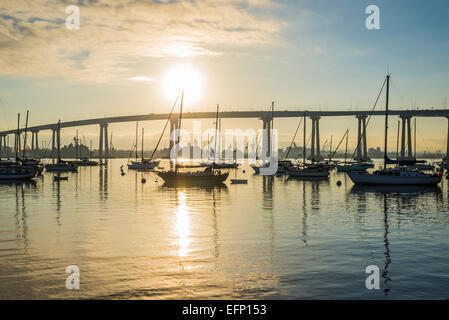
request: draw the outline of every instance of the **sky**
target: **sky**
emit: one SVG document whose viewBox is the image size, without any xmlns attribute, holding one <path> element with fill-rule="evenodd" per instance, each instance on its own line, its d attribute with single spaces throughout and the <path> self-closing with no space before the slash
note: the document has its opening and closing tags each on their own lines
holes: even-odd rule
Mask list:
<svg viewBox="0 0 449 320">
<path fill-rule="evenodd" d="M 15 128 L 17 113 L 25 114 L 30 109 L 30 125 L 34 125 L 96 117 L 169 112 L 175 97 L 167 92 L 167 79 L 172 72 L 184 68 L 191 70 L 197 82 L 194 97 L 186 92 L 185 111 L 213 111 L 218 103 L 221 110 L 268 110 L 273 100 L 277 110 L 371 110 L 387 71 L 392 74 L 391 109 L 444 108 L 449 94 L 449 35 L 448 2 L 443 0 L 422 1 L 346 0 L 210 0 L 206 1 L 184 0 L 118 0 L 114 1 L 98 0 L 0 0 L 0 130 Z M 417 119 L 417 150 L 445 150 L 447 119 Z M 355 146 L 357 121 L 353 118 L 326 118 L 320 121 L 321 142 L 331 139 L 339 140 L 346 130 L 350 129 L 350 144 Z M 135 123 L 111 124 L 114 145 L 119 148 L 131 148 Z M 288 145 L 292 138 L 298 119 L 275 120 L 281 147 Z M 383 146 L 382 118 L 371 120 L 368 130 L 368 146 Z M 368 30 L 365 25 L 367 5 L 378 5 L 380 12 L 380 29 Z M 66 7 L 76 5 L 80 10 L 80 27 L 72 30 L 66 28 Z M 148 147 L 158 138 L 164 122 L 144 122 Z M 223 127 L 260 128 L 262 123 L 256 120 L 224 120 Z M 98 144 L 98 126 L 78 127 L 81 136 Z M 63 143 L 69 143 L 77 129 L 63 130 Z M 49 132 L 41 132 L 41 139 L 49 140 Z M 390 126 L 395 129 L 397 118 L 391 117 Z M 212 126 L 212 121 L 203 121 L 204 128 Z M 384 108 L 384 97 L 376 108 Z M 302 137 L 298 135 L 297 144 L 301 143 Z"/>
</svg>

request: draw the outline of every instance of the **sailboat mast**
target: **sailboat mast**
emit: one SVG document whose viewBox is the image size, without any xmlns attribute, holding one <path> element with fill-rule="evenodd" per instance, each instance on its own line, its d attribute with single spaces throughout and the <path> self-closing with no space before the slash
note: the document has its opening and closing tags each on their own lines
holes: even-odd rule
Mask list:
<svg viewBox="0 0 449 320">
<path fill-rule="evenodd" d="M 78 160 L 79 152 L 79 145 L 78 130 L 76 131 L 75 146 L 75 161 Z"/>
<path fill-rule="evenodd" d="M 399 146 L 399 142 L 400 126 L 400 120 L 398 120 L 398 124 L 397 139 L 396 157 L 396 160 L 398 160 L 399 155 L 398 150 Z"/>
<path fill-rule="evenodd" d="M 216 116 L 216 126 L 215 130 L 214 147 L 214 160 L 213 162 L 215 165 L 216 161 L 217 145 L 218 133 L 218 120 L 219 106 L 217 103 Z"/>
<path fill-rule="evenodd" d="M 386 170 L 387 158 L 387 150 L 388 130 L 388 117 L 389 97 L 389 86 L 390 76 L 388 73 L 387 78 L 386 96 L 386 100 L 385 119 L 385 132 L 384 151 L 384 170 Z"/>
<path fill-rule="evenodd" d="M 344 162 L 346 166 L 347 161 L 348 145 L 348 139 L 349 133 L 348 135 L 348 130 L 347 128 L 346 135 L 346 140 L 345 155 L 345 160 Z"/>
<path fill-rule="evenodd" d="M 61 162 L 60 151 L 60 120 L 58 121 L 57 134 L 57 150 L 58 164 L 62 163 Z"/>
<path fill-rule="evenodd" d="M 181 128 L 182 120 L 183 102 L 184 95 L 184 91 L 182 91 L 181 103 L 180 108 L 179 120 L 178 127 L 178 132 L 176 148 L 175 168 L 175 172 L 179 171 L 178 170 L 177 162 L 179 150 L 178 147 L 179 147 Z"/>
<path fill-rule="evenodd" d="M 25 160 L 26 152 L 27 136 L 27 130 L 28 122 L 29 110 L 27 110 L 26 121 L 25 129 L 24 134 L 24 144 L 23 153 L 22 157 L 24 161 Z"/>
<path fill-rule="evenodd" d="M 142 162 L 144 159 L 144 128 L 142 128 L 142 152 L 141 154 L 142 158 Z"/>
<path fill-rule="evenodd" d="M 298 131 L 302 121 L 302 118 L 299 122 L 294 135 L 291 143 L 289 147 L 286 155 L 284 159 L 284 160 L 288 160 L 287 159 L 289 155 L 294 142 Z"/>
<path fill-rule="evenodd" d="M 414 123 L 414 156 L 416 160 L 416 118 L 415 116 Z"/>
<path fill-rule="evenodd" d="M 138 122 L 136 122 L 136 138 L 135 142 L 136 140 L 135 147 L 135 158 L 137 162 L 138 156 L 138 147 L 137 149 L 138 143 Z"/>
<path fill-rule="evenodd" d="M 15 155 L 16 161 L 18 161 L 20 145 L 20 113 L 18 113 L 17 133 L 16 135 L 15 142 Z"/>
</svg>

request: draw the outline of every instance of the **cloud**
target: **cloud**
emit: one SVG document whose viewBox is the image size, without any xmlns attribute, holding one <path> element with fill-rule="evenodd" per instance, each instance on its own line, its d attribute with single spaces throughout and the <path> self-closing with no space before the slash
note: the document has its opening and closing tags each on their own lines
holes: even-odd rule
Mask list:
<svg viewBox="0 0 449 320">
<path fill-rule="evenodd" d="M 217 48 L 277 45 L 281 44 L 280 33 L 285 24 L 268 13 L 277 5 L 270 0 L 216 0 L 146 1 L 124 0 L 111 1 L 103 0 L 77 0 L 80 10 L 80 30 L 68 30 L 65 25 L 66 14 L 65 9 L 74 1 L 60 0 L 20 0 L 18 1 L 0 2 L 0 74 L 27 76 L 60 76 L 78 79 L 100 81 L 128 72 L 127 64 L 141 57 L 184 57 L 215 56 L 221 53 Z"/>
<path fill-rule="evenodd" d="M 137 76 L 130 78 L 130 80 L 138 82 L 151 82 L 156 81 L 152 78 L 147 76 Z"/>
</svg>

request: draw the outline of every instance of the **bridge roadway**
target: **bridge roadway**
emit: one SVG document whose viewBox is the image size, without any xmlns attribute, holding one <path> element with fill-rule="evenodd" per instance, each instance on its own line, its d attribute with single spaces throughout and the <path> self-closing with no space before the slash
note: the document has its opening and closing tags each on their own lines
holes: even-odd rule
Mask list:
<svg viewBox="0 0 449 320">
<path fill-rule="evenodd" d="M 306 111 L 226 111 L 220 112 L 220 118 L 255 118 L 263 121 L 264 141 L 267 145 L 268 155 L 271 151 L 271 118 L 287 118 L 308 117 L 312 120 L 311 151 L 310 159 L 316 161 L 322 160 L 320 153 L 319 119 L 326 117 L 345 117 L 352 116 L 357 118 L 358 124 L 357 154 L 354 159 L 364 161 L 369 161 L 367 149 L 367 124 L 366 120 L 368 116 L 385 116 L 385 110 L 373 111 Z M 64 122 L 60 122 L 60 128 L 76 127 L 90 125 L 100 125 L 99 149 L 100 159 L 103 159 L 103 150 L 105 151 L 104 158 L 108 159 L 108 124 L 126 122 L 164 120 L 168 119 L 169 114 L 152 114 L 97 118 Z M 411 117 L 445 117 L 449 120 L 449 109 L 432 109 L 400 110 L 389 110 L 390 116 L 399 116 L 402 120 L 401 148 L 400 159 L 412 159 L 417 155 L 413 155 L 412 150 Z M 27 128 L 32 134 L 32 150 L 39 149 L 38 140 L 38 132 L 44 130 L 53 130 L 52 149 L 54 155 L 55 140 L 59 141 L 60 130 L 57 130 L 57 122 L 43 125 L 33 126 Z M 204 119 L 216 117 L 216 112 L 188 112 L 183 114 L 183 119 Z M 17 135 L 24 132 L 25 128 L 0 131 L 0 158 L 2 146 L 7 146 L 6 135 L 13 134 Z M 174 113 L 170 122 L 170 132 L 176 129 L 179 113 Z M 445 159 L 449 159 L 449 123 L 448 121 L 447 153 Z M 170 139 L 170 148 L 172 148 L 174 141 Z"/>
<path fill-rule="evenodd" d="M 372 113 L 373 116 L 381 116 L 385 115 L 385 111 L 297 111 L 278 111 L 272 112 L 268 111 L 224 111 L 219 113 L 221 118 L 246 118 L 269 119 L 272 114 L 274 118 L 291 118 L 307 116 L 308 117 L 319 117 L 352 116 L 357 117 L 362 116 L 368 116 Z M 97 125 L 113 123 L 158 120 L 166 120 L 170 114 L 157 114 L 152 113 L 148 114 L 112 117 L 96 118 L 91 119 L 61 122 L 61 128 L 76 127 L 90 125 Z M 449 110 L 441 109 L 424 109 L 422 110 L 389 110 L 389 115 L 406 117 L 449 117 Z M 216 118 L 216 112 L 188 112 L 183 114 L 183 119 L 199 119 Z M 48 124 L 28 127 L 27 131 L 34 132 L 44 130 L 49 130 L 56 129 L 58 123 L 52 123 Z M 16 128 L 11 130 L 0 131 L 0 136 L 18 133 Z M 25 128 L 20 128 L 19 133 L 25 132 Z M 174 113 L 172 117 L 177 117 L 180 115 Z"/>
</svg>

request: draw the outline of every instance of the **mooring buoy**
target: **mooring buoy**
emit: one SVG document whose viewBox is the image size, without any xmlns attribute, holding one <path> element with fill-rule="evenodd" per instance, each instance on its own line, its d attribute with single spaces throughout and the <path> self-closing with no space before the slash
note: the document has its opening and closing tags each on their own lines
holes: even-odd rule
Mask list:
<svg viewBox="0 0 449 320">
<path fill-rule="evenodd" d="M 337 186 L 341 186 L 342 182 L 339 180 L 338 182 L 337 180 L 337 184 L 336 182 Z"/>
</svg>

